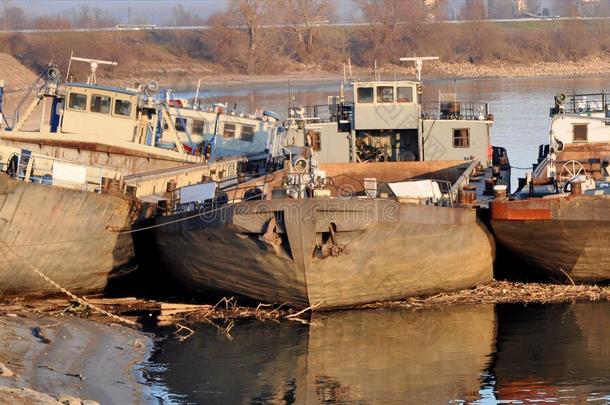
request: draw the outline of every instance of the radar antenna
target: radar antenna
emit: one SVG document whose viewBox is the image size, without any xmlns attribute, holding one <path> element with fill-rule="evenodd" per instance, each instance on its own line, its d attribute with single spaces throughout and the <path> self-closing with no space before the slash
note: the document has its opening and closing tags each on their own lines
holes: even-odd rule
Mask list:
<svg viewBox="0 0 610 405">
<path fill-rule="evenodd" d="M 76 57 L 71 55 L 70 60 L 69 68 L 71 67 L 72 61 L 76 61 L 88 63 L 90 64 L 90 70 L 89 74 L 87 78 L 87 84 L 96 84 L 96 72 L 98 65 L 105 65 L 116 66 L 119 64 L 116 62 L 86 58 Z M 69 77 L 69 69 L 68 70 L 66 77 Z"/>
<path fill-rule="evenodd" d="M 415 67 L 417 72 L 417 80 L 421 82 L 421 73 L 423 65 L 423 61 L 439 60 L 439 57 L 435 56 L 437 57 L 406 57 L 400 58 L 400 61 L 412 61 L 415 63 Z"/>
</svg>

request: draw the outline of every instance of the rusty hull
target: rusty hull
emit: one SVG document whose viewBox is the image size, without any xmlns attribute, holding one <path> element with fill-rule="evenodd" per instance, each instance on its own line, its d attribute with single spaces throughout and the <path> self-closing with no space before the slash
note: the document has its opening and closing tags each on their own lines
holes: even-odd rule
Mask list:
<svg viewBox="0 0 610 405">
<path fill-rule="evenodd" d="M 58 290 L 33 271 L 30 264 L 71 292 L 82 294 L 102 291 L 112 279 L 131 272 L 136 268 L 134 251 L 131 235 L 119 236 L 116 230 L 124 229 L 130 225 L 132 201 L 120 195 L 100 194 L 13 180 L 4 174 L 0 174 L 0 253 L 3 259 L 0 265 L 0 296 L 44 295 L 59 294 Z"/>
<path fill-rule="evenodd" d="M 182 285 L 193 290 L 206 291 L 211 290 L 228 295 L 241 295 L 266 303 L 286 303 L 295 307 L 335 308 L 472 287 L 492 280 L 493 241 L 484 227 L 477 222 L 475 210 L 399 203 L 391 200 L 348 199 L 280 199 L 248 202 L 228 206 L 212 214 L 187 219 L 192 213 L 176 216 L 156 219 L 158 224 L 169 223 L 154 229 L 156 244 L 167 268 Z"/>
<path fill-rule="evenodd" d="M 610 200 L 607 196 L 577 196 L 567 195 L 563 197 L 556 197 L 521 200 L 496 200 L 491 203 L 491 224 L 498 243 L 501 248 L 522 261 L 535 273 L 543 275 L 556 281 L 570 282 L 570 278 L 575 282 L 590 283 L 610 280 Z"/>
</svg>

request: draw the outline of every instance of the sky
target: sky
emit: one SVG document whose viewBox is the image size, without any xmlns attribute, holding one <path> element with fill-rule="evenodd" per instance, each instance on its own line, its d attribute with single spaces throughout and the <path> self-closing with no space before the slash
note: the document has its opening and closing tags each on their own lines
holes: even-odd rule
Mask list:
<svg viewBox="0 0 610 405">
<path fill-rule="evenodd" d="M 11 0 L 10 3 L 21 7 L 30 15 L 39 15 L 60 14 L 83 4 L 86 4 L 92 7 L 98 7 L 110 13 L 121 22 L 127 23 L 128 17 L 128 9 L 131 9 L 131 14 L 133 20 L 137 16 L 144 18 L 154 24 L 161 24 L 166 23 L 171 19 L 172 13 L 172 9 L 178 4 L 182 4 L 185 9 L 189 10 L 203 18 L 226 8 L 229 0 L 109 0 L 101 1 L 83 0 Z"/>
<path fill-rule="evenodd" d="M 187 10 L 204 19 L 215 13 L 228 8 L 229 0 L 106 0 L 102 1 L 86 0 L 0 0 L 19 6 L 25 10 L 28 15 L 50 15 L 61 14 L 84 4 L 94 7 L 98 7 L 108 12 L 121 23 L 128 23 L 128 10 L 131 10 L 132 22 L 139 16 L 150 23 L 160 25 L 168 24 L 172 17 L 172 10 L 176 5 L 180 4 Z M 349 21 L 353 20 L 357 7 L 354 6 L 354 0 L 334 0 L 340 10 L 340 20 Z"/>
</svg>

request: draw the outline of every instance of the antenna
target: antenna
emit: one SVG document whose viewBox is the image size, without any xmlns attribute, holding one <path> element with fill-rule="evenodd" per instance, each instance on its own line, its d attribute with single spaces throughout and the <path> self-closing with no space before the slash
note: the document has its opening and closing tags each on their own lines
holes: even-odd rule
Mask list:
<svg viewBox="0 0 610 405">
<path fill-rule="evenodd" d="M 349 58 L 348 61 L 348 68 L 351 82 L 352 81 L 354 80 L 353 72 L 352 74 L 351 58 Z"/>
<path fill-rule="evenodd" d="M 199 79 L 198 82 L 195 95 L 194 103 L 194 108 L 197 109 L 199 108 L 199 102 L 198 100 L 200 88 L 201 83 L 201 79 Z"/>
<path fill-rule="evenodd" d="M 439 60 L 441 58 L 437 57 L 404 57 L 399 59 L 401 60 L 399 61 L 411 61 L 415 62 L 415 66 L 417 73 L 417 80 L 421 82 L 421 73 L 423 65 L 423 61 L 435 60 Z"/>
<path fill-rule="evenodd" d="M 96 70 L 99 65 L 107 65 L 116 66 L 119 64 L 116 62 L 108 61 L 92 59 L 85 58 L 75 57 L 71 55 L 70 60 L 70 66 L 72 61 L 76 61 L 88 63 L 90 64 L 90 72 L 87 79 L 87 84 L 96 84 Z"/>
<path fill-rule="evenodd" d="M 374 79 L 375 81 L 379 81 L 378 74 L 377 61 L 375 58 L 374 65 Z"/>
</svg>

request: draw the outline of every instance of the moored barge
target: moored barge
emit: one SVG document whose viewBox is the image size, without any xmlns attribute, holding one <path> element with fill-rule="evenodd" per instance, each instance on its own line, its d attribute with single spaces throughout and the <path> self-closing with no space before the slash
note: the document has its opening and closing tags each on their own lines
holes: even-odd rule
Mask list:
<svg viewBox="0 0 610 405">
<path fill-rule="evenodd" d="M 520 188 L 513 198 L 495 199 L 491 204 L 491 222 L 500 250 L 509 264 L 514 258 L 522 270 L 521 276 L 550 279 L 565 282 L 604 282 L 610 280 L 610 178 L 608 172 L 610 161 L 610 120 L 608 112 L 608 94 L 579 94 L 567 95 L 560 93 L 555 98 L 555 105 L 551 111 L 550 140 L 549 145 L 541 145 L 539 149 L 539 159 L 532 174 L 520 180 Z"/>
<path fill-rule="evenodd" d="M 287 304 L 296 307 L 335 308 L 472 287 L 492 280 L 493 240 L 484 226 L 478 221 L 475 209 L 454 206 L 456 193 L 468 170 L 472 170 L 473 162 L 445 162 L 415 162 L 344 164 L 321 164 L 320 169 L 326 177 L 318 180 L 329 184 L 311 187 L 301 182 L 303 173 L 288 173 L 284 179 L 278 173 L 274 181 L 259 186 L 266 191 L 261 197 L 274 193 L 276 198 L 245 201 L 202 212 L 192 211 L 156 218 L 146 225 L 153 226 L 155 245 L 166 267 L 182 286 L 195 291 L 244 296 L 260 302 Z M 306 188 L 313 197 L 292 198 Z M 444 192 L 440 191 L 439 183 L 448 185 Z M 282 180 L 291 186 L 278 188 Z M 419 190 L 407 196 L 404 190 Z M 368 184 L 374 176 L 376 185 Z"/>
</svg>

